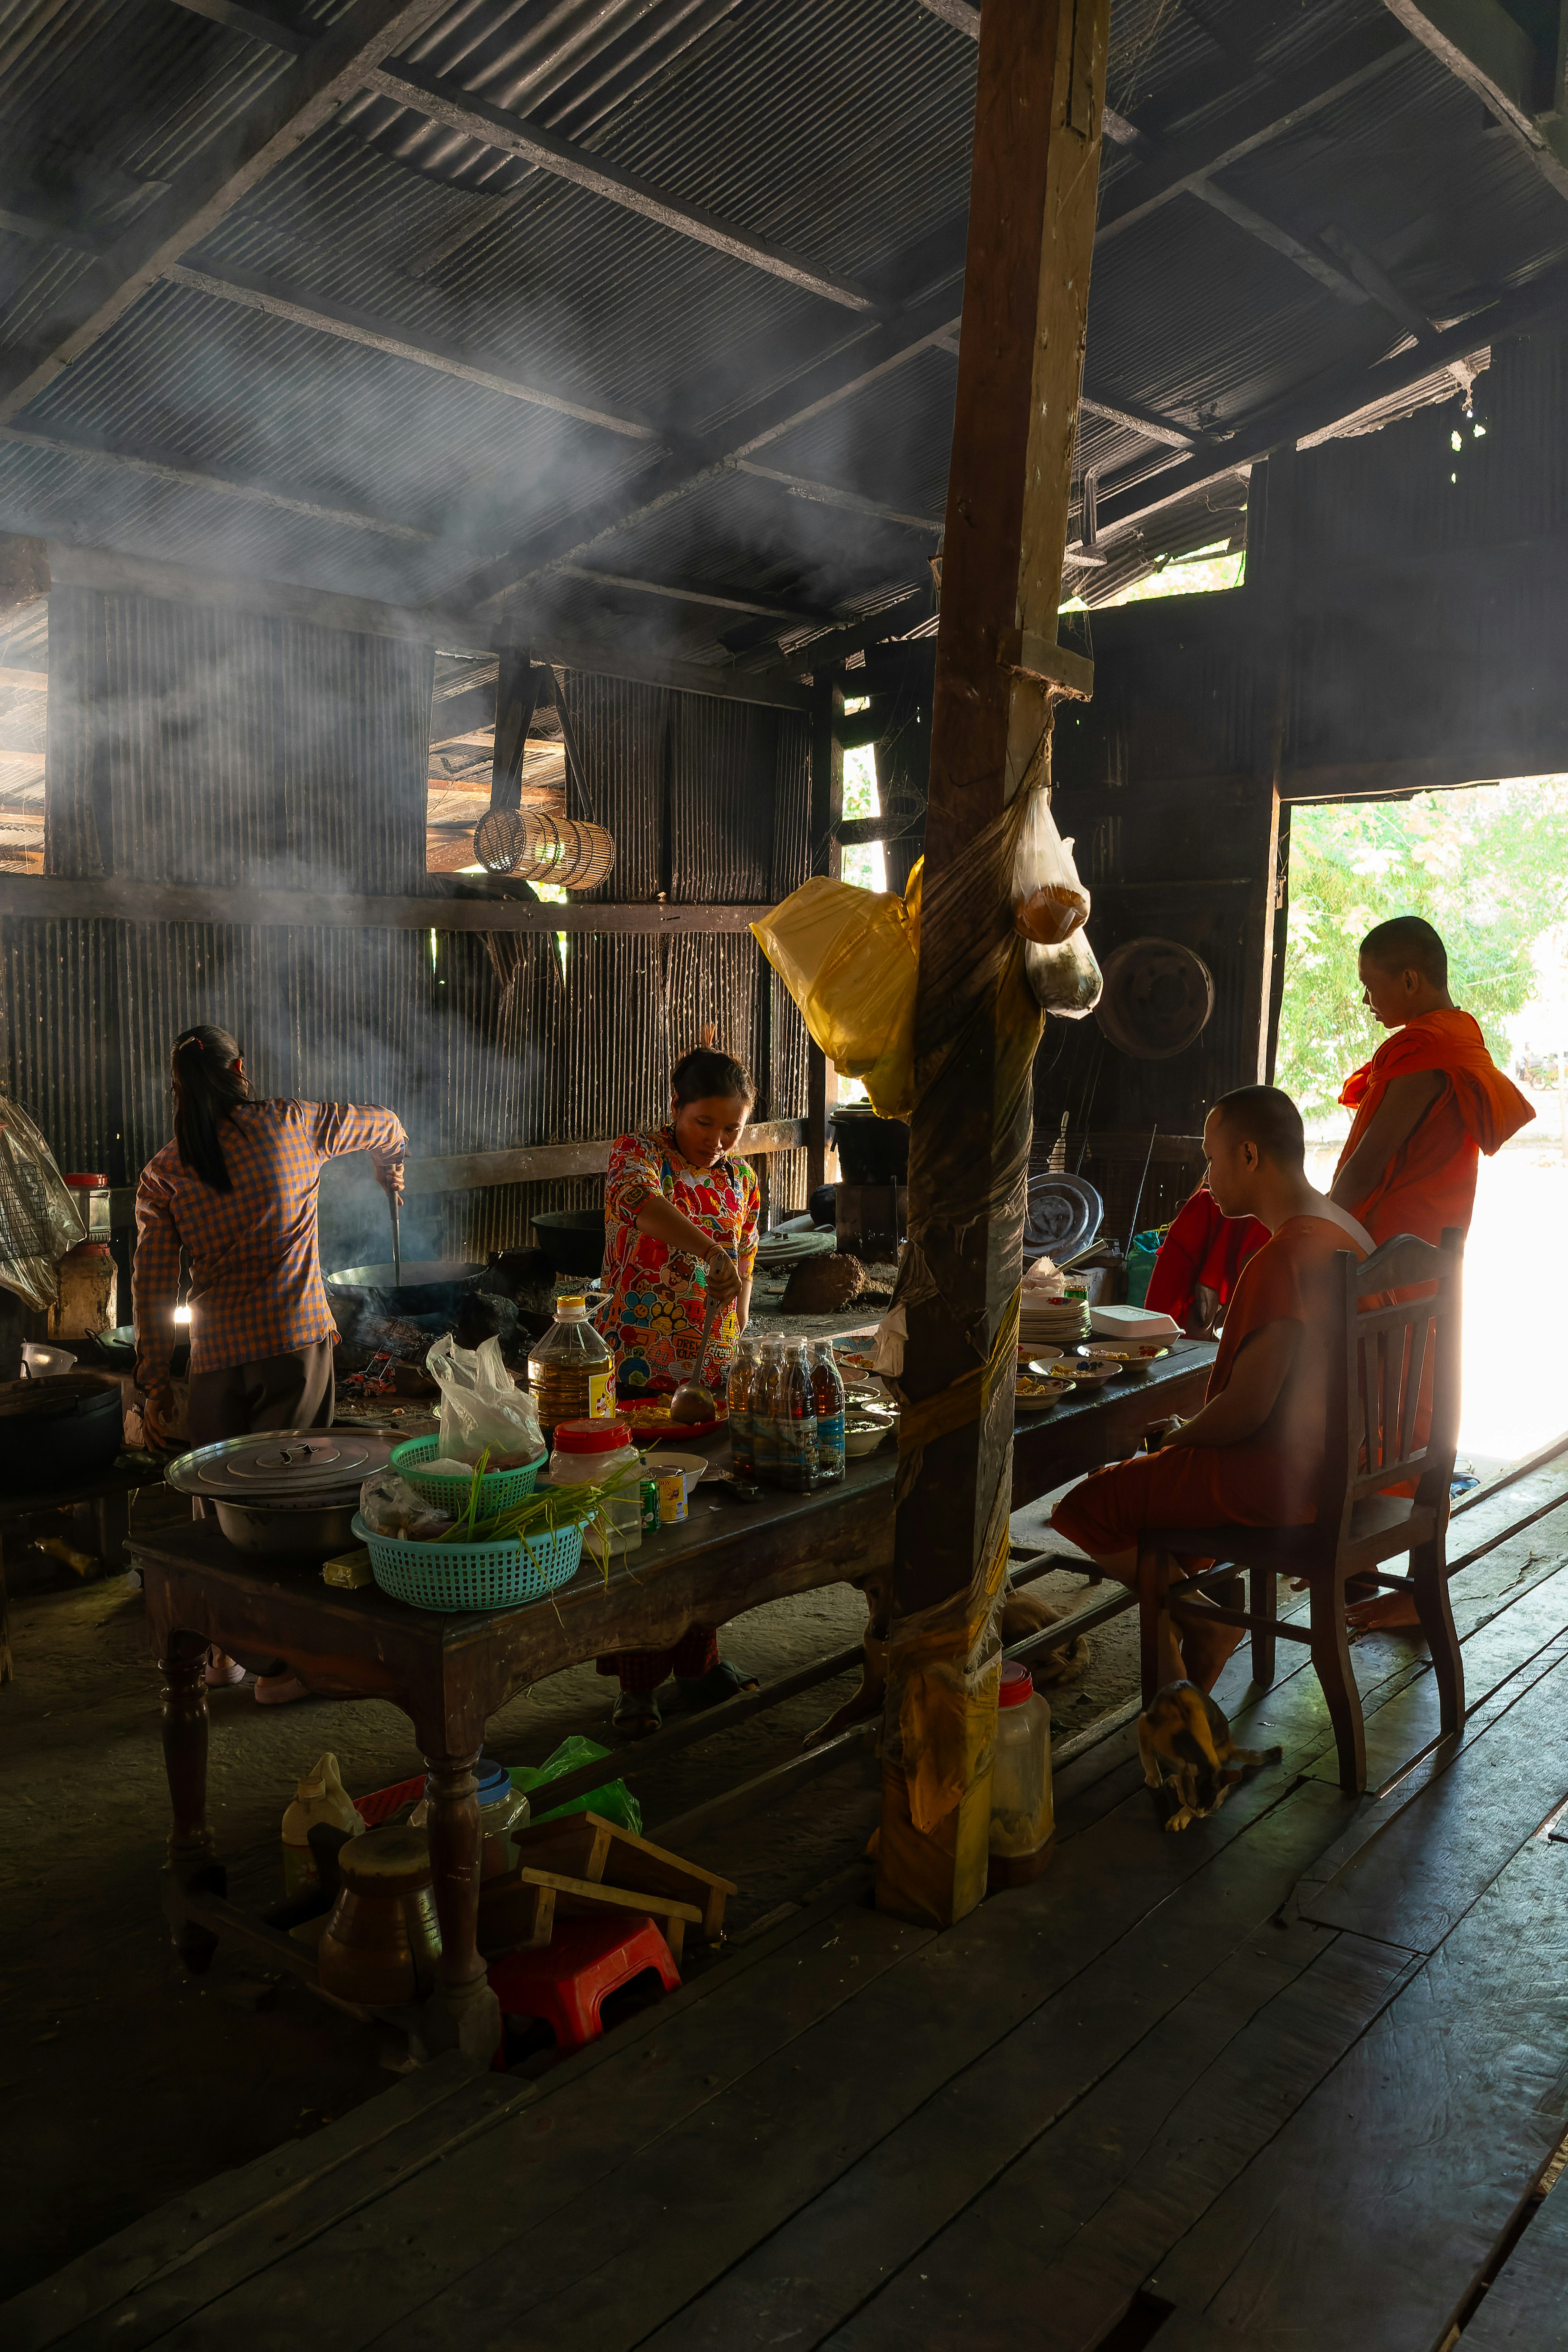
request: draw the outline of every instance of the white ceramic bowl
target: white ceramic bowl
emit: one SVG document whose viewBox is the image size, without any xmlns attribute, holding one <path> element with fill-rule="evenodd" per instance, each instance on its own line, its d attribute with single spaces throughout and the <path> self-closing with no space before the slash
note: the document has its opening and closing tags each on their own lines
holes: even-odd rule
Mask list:
<svg viewBox="0 0 1568 2352">
<path fill-rule="evenodd" d="M 844 1442 L 847 1457 L 858 1458 L 874 1453 L 889 1433 L 893 1424 L 889 1422 L 879 1423 L 856 1419 L 847 1415 Z"/>
<path fill-rule="evenodd" d="M 704 1457 L 661 1449 L 643 1456 L 643 1474 L 658 1477 L 681 1473 L 685 1481 L 686 1498 L 689 1504 L 692 1489 L 715 1465 Z"/>
</svg>

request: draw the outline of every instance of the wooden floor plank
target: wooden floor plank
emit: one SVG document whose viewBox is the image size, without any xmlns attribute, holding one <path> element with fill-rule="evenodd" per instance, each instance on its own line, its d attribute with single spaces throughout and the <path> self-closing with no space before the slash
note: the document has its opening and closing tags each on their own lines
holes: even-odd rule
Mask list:
<svg viewBox="0 0 1568 2352">
<path fill-rule="evenodd" d="M 479 2142 L 455 2151 L 434 2174 L 403 2181 L 392 2177 L 344 2222 L 321 2231 L 306 2213 L 258 2247 L 240 2279 L 215 2273 L 198 2306 L 191 2303 L 193 2281 L 181 2281 L 182 2304 L 160 2309 L 139 2298 L 135 2322 L 81 2346 L 80 2352 L 107 2352 L 110 2344 L 160 2345 L 204 2351 L 230 2341 L 251 2352 L 300 2352 L 330 2312 L 332 2352 L 366 2343 L 529 2226 L 595 2191 L 605 2172 L 703 2108 L 737 2075 L 744 2076 L 930 1937 L 930 1933 L 861 1908 L 815 1924 L 748 1969 L 727 1997 L 710 1994 L 682 2011 L 658 2009 L 564 2093 L 524 2099 Z"/>
<path fill-rule="evenodd" d="M 1029 2314 L 1028 2343 L 1039 2352 L 1079 2352 L 1100 2340 L 1168 2250 L 1271 2138 L 1280 2120 L 1324 2080 L 1404 1980 L 1411 1963 L 1355 1938 L 1333 1938 L 1292 1979 L 1276 1965 L 1276 1992 L 1264 2001 L 1237 1999 L 1243 1954 L 1179 2006 L 1075 2111 L 1045 2134 L 933 2242 L 924 2246 L 857 2316 L 821 2341 L 838 2352 L 890 2352 L 915 2343 L 929 2352 L 1003 2352 L 1016 2343 L 1020 2314 Z"/>
<path fill-rule="evenodd" d="M 1418 1790 L 1373 1841 L 1361 1848 L 1330 1883 L 1302 1893 L 1298 1906 L 1303 1917 L 1414 1949 L 1434 1951 L 1568 1791 L 1568 1749 L 1563 1732 L 1568 1721 L 1568 1659 L 1562 1659 L 1488 1725 L 1482 1736 L 1460 1748 L 1446 1769 Z"/>
<path fill-rule="evenodd" d="M 1299 2352 L 1302 2344 L 1353 2345 L 1358 2352 L 1427 2352 L 1439 2343 L 1568 2121 L 1568 1847 L 1531 1840 L 1331 2076 L 1150 2278 L 1151 2289 L 1183 2310 L 1200 2312 L 1248 2352 Z"/>
<path fill-rule="evenodd" d="M 1568 2344 L 1568 2196 L 1561 2193 L 1561 2181 L 1545 2199 L 1489 2288 L 1462 2337 L 1464 2352 L 1563 2352 Z"/>
<path fill-rule="evenodd" d="M 1258 1822 L 1215 1870 L 1199 1874 L 1022 2025 L 955 2078 L 648 2340 L 648 2352 L 730 2352 L 730 2347 L 788 2340 L 802 2352 L 828 2335 L 972 2203 L 1122 2062 L 1150 2063 L 1168 2019 L 1184 2006 L 1203 2023 L 1184 2039 L 1186 2056 L 1237 2030 L 1333 1940 L 1315 1928 L 1303 1937 L 1271 1924 L 1303 1853 L 1311 1851 L 1326 1819 L 1320 1790 L 1305 1788 Z"/>
</svg>

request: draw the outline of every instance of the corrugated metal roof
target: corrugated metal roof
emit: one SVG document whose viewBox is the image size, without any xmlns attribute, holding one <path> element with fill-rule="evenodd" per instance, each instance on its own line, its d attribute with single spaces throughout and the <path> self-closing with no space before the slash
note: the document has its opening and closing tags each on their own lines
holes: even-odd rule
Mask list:
<svg viewBox="0 0 1568 2352">
<path fill-rule="evenodd" d="M 0 443 L 0 518 L 8 525 L 409 601 L 450 596 L 479 564 L 514 550 L 626 490 L 658 450 L 416 363 L 184 285 L 153 288 L 33 404 L 22 425 L 283 492 L 293 508 L 63 453 Z M 681 446 L 864 330 L 838 306 L 373 94 L 361 92 L 240 202 L 186 260 L 363 313 L 386 331 L 656 426 Z M 458 0 L 410 49 L 407 61 L 845 276 L 874 280 L 927 243 L 938 279 L 962 247 L 976 46 L 911 0 Z M 1225 190 L 1309 244 L 1328 223 L 1352 237 L 1432 317 L 1525 279 L 1568 254 L 1568 211 L 1469 93 L 1414 42 L 1373 79 L 1224 173 Z M 293 69 L 286 52 L 178 9 L 130 10 L 118 0 L 0 0 L 4 204 L 110 236 L 192 163 L 224 151 L 258 101 Z M 1102 247 L 1093 268 L 1087 380 L 1099 397 L 1218 433 L 1335 371 L 1395 349 L 1402 331 L 1373 301 L 1352 304 L 1213 208 L 1183 195 Z M 735 476 L 595 550 L 594 565 L 861 610 L 920 571 L 925 549 L 882 525 Z M 1379 0 L 1114 0 L 1109 98 L 1150 137 L 1192 134 L 1300 73 L 1340 37 L 1388 26 Z M 953 362 L 932 351 L 772 446 L 771 461 L 921 514 L 943 509 Z M 554 580 L 537 609 L 723 662 L 730 619 L 710 611 Z M 0 231 L 8 341 L 47 346 L 98 268 L 88 253 Z M 1162 446 L 1108 419 L 1085 419 L 1078 461 L 1126 486 L 1168 461 Z M 1151 524 L 1144 551 L 1188 545 L 1197 511 Z M 1107 145 L 1102 186 L 1139 168 L 1131 150 Z M 330 25 L 348 0 L 310 0 L 301 21 Z"/>
</svg>

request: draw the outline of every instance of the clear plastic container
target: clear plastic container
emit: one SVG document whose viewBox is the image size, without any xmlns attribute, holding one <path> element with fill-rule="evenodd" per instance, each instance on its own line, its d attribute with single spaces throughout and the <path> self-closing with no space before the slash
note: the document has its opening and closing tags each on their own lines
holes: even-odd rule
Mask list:
<svg viewBox="0 0 1568 2352">
<path fill-rule="evenodd" d="M 585 1417 L 557 1423 L 547 1478 L 555 1487 L 599 1483 L 637 1466 L 640 1459 L 629 1423 Z M 584 1538 L 584 1559 L 598 1555 L 602 1541 L 613 1556 L 640 1549 L 643 1532 L 639 1481 L 630 1479 L 621 1492 L 607 1498 Z"/>
<path fill-rule="evenodd" d="M 611 1349 L 590 1321 L 584 1296 L 563 1294 L 555 1302 L 556 1320 L 528 1356 L 528 1383 L 543 1433 L 548 1436 L 561 1423 L 584 1418 L 613 1422 L 616 1405 L 614 1360 Z"/>
<path fill-rule="evenodd" d="M 817 1420 L 811 1372 L 805 1359 L 805 1344 L 802 1339 L 786 1342 L 784 1366 L 776 1385 L 773 1426 L 777 1454 L 775 1482 L 789 1491 L 808 1492 L 817 1482 Z"/>
<path fill-rule="evenodd" d="M 812 1343 L 811 1377 L 816 1412 L 816 1439 L 819 1479 L 825 1482 L 843 1478 L 845 1468 L 845 1433 L 846 1393 L 831 1340 L 824 1339 Z"/>
<path fill-rule="evenodd" d="M 779 1454 L 776 1425 L 779 1384 L 784 1374 L 783 1341 L 773 1337 L 763 1340 L 758 1368 L 752 1386 L 751 1409 L 752 1459 L 755 1480 L 763 1484 L 777 1484 Z"/>
<path fill-rule="evenodd" d="M 1002 1667 L 992 1785 L 989 1849 L 994 1864 L 1001 1864 L 1004 1884 L 1007 1876 L 1027 1874 L 1017 1868 L 1039 1859 L 1055 1835 L 1050 1759 L 1050 1710 L 1046 1699 L 1036 1695 L 1028 1668 L 1009 1661 Z"/>
<path fill-rule="evenodd" d="M 752 1419 L 752 1406 L 758 1367 L 756 1341 L 742 1336 L 738 1341 L 735 1358 L 730 1370 L 727 1393 L 727 1410 L 733 1475 L 742 1483 L 752 1484 L 756 1482 Z"/>
</svg>

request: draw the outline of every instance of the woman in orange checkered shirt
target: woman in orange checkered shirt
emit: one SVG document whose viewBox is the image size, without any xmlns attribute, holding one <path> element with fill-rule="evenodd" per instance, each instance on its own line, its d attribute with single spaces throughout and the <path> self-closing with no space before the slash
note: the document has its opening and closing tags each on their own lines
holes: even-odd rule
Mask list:
<svg viewBox="0 0 1568 2352">
<path fill-rule="evenodd" d="M 201 1024 L 182 1034 L 172 1052 L 175 1138 L 146 1165 L 138 1190 L 133 1291 L 138 1381 L 145 1395 L 144 1423 L 153 1444 L 168 1444 L 174 1407 L 170 1365 L 177 1337 L 174 1318 L 182 1247 L 191 1263 L 188 1440 L 195 1447 L 260 1431 L 325 1427 L 332 1421 L 335 1328 L 321 1277 L 316 1222 L 321 1167 L 331 1158 L 365 1150 L 387 1194 L 401 1195 L 406 1136 L 395 1113 L 378 1107 L 253 1099 L 237 1041 L 225 1030 Z M 292 1675 L 258 1680 L 257 1696 L 266 1704 L 304 1695 Z M 239 1681 L 244 1670 L 216 1652 L 206 1670 L 209 1684 Z"/>
</svg>

